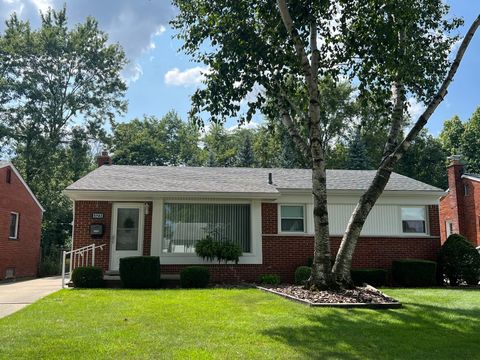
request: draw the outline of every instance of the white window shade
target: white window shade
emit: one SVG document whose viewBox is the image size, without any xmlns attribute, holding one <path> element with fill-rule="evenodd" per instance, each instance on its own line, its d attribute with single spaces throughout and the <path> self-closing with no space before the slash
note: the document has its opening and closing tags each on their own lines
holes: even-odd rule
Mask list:
<svg viewBox="0 0 480 360">
<path fill-rule="evenodd" d="M 210 236 L 218 241 L 235 243 L 241 247 L 244 252 L 251 252 L 251 239 L 250 204 L 218 204 L 184 203 L 164 203 L 164 213 L 162 253 L 195 253 L 195 246 L 196 242 Z"/>
<path fill-rule="evenodd" d="M 402 231 L 405 233 L 420 233 L 422 234 L 426 233 L 426 211 L 425 207 L 404 207 L 401 209 Z"/>
<path fill-rule="evenodd" d="M 280 205 L 280 212 L 281 218 L 280 220 L 281 232 L 305 232 L 305 228 L 304 207 L 303 205 Z"/>
</svg>

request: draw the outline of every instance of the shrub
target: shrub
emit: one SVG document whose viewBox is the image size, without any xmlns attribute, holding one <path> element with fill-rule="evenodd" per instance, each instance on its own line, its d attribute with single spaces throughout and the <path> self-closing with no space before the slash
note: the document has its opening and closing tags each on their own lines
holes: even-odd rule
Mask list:
<svg viewBox="0 0 480 360">
<path fill-rule="evenodd" d="M 72 275 L 72 280 L 74 287 L 79 288 L 99 288 L 104 286 L 103 277 L 103 272 L 102 268 L 89 266 L 87 267 L 78 267 L 73 270 Z"/>
<path fill-rule="evenodd" d="M 351 270 L 351 274 L 352 280 L 355 285 L 362 285 L 365 283 L 374 286 L 385 286 L 387 283 L 387 276 L 388 272 L 384 269 L 355 269 Z"/>
<path fill-rule="evenodd" d="M 313 256 L 311 256 L 307 258 L 306 266 L 311 268 L 313 264 Z"/>
<path fill-rule="evenodd" d="M 457 234 L 451 234 L 442 246 L 439 255 L 439 264 L 442 273 L 449 281 L 450 285 L 454 286 L 463 281 L 470 285 L 477 285 L 480 277 L 480 255 L 473 245 L 466 239 L 462 236 Z"/>
<path fill-rule="evenodd" d="M 132 257 L 120 258 L 120 276 L 123 286 L 127 288 L 153 288 L 158 287 L 160 280 L 160 264 L 158 256 L 136 256 Z"/>
<path fill-rule="evenodd" d="M 392 265 L 392 273 L 394 281 L 399 285 L 409 287 L 422 287 L 435 285 L 436 281 L 436 263 L 432 261 L 413 259 L 403 259 L 394 261 Z"/>
<path fill-rule="evenodd" d="M 210 278 L 210 273 L 208 268 L 200 266 L 190 266 L 192 267 L 187 267 L 180 271 L 180 280 L 182 288 L 204 288 L 208 285 Z"/>
<path fill-rule="evenodd" d="M 203 239 L 196 242 L 195 248 L 196 254 L 204 259 L 211 261 L 215 260 L 215 258 L 217 258 L 219 242 L 215 241 L 211 236 L 207 236 Z"/>
<path fill-rule="evenodd" d="M 279 276 L 274 274 L 264 274 L 260 276 L 259 281 L 260 283 L 265 284 L 276 285 L 280 284 L 281 280 Z"/>
<path fill-rule="evenodd" d="M 295 279 L 295 283 L 299 285 L 304 285 L 306 281 L 310 278 L 311 272 L 311 267 L 307 266 L 298 266 L 296 270 L 294 275 Z"/>
<path fill-rule="evenodd" d="M 240 246 L 231 242 L 222 242 L 214 240 L 211 236 L 207 236 L 203 239 L 198 241 L 195 248 L 196 254 L 204 259 L 211 261 L 215 260 L 215 259 L 219 262 L 224 262 L 226 263 L 230 261 L 234 262 L 238 265 L 239 259 L 243 252 Z"/>
</svg>

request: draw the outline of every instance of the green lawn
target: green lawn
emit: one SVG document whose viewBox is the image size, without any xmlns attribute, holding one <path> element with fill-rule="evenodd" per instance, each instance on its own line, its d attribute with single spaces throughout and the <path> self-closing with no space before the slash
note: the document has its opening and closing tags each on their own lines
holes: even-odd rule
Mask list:
<svg viewBox="0 0 480 360">
<path fill-rule="evenodd" d="M 397 310 L 350 310 L 310 308 L 255 289 L 243 290 L 212 289 L 208 290 L 175 290 L 141 291 L 119 290 L 62 290 L 0 321 L 0 357 L 8 359 L 61 358 L 101 358 L 122 359 L 129 358 L 206 359 L 263 358 L 280 359 L 313 358 L 366 359 L 480 359 L 480 291 L 432 289 L 424 290 L 387 289 L 387 293 L 403 302 L 405 308 Z"/>
</svg>

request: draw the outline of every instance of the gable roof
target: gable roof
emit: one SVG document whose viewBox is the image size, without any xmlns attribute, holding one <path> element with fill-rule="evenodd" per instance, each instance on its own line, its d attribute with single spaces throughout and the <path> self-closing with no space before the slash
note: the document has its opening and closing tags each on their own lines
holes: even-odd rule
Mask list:
<svg viewBox="0 0 480 360">
<path fill-rule="evenodd" d="M 6 167 L 9 166 L 13 171 L 23 185 L 35 202 L 38 205 L 42 212 L 45 212 L 45 210 L 36 197 L 33 193 L 20 174 L 13 164 L 11 162 L 3 160 L 0 160 L 0 168 Z"/>
<path fill-rule="evenodd" d="M 223 193 L 248 194 L 268 194 L 275 195 L 282 191 L 296 190 L 301 191 L 309 191 L 312 187 L 312 171 L 307 169 L 249 168 L 181 167 L 111 165 L 98 168 L 67 187 L 66 192 L 85 191 L 119 191 L 142 192 L 187 193 Z M 367 189 L 376 172 L 375 170 L 327 170 L 327 190 L 344 191 L 363 190 Z M 391 178 L 386 187 L 385 191 L 400 191 L 443 192 L 443 190 L 408 177 L 393 172 Z M 268 174 L 272 172 L 273 184 L 268 183 Z"/>
</svg>

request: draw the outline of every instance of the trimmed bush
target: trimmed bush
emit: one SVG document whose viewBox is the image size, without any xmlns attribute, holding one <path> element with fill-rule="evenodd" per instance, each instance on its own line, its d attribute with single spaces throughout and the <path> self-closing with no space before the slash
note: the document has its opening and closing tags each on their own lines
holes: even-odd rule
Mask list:
<svg viewBox="0 0 480 360">
<path fill-rule="evenodd" d="M 182 288 L 205 288 L 209 284 L 210 278 L 210 273 L 208 268 L 200 266 L 190 266 L 192 267 L 187 267 L 181 270 L 180 275 L 180 280 Z"/>
<path fill-rule="evenodd" d="M 388 272 L 384 269 L 355 269 L 351 271 L 351 276 L 352 280 L 355 285 L 360 286 L 365 283 L 374 286 L 385 286 L 387 283 L 387 276 Z"/>
<path fill-rule="evenodd" d="M 439 266 L 444 277 L 449 280 L 450 285 L 455 286 L 464 281 L 470 285 L 477 285 L 480 277 L 480 255 L 474 246 L 464 237 L 458 234 L 451 234 L 442 246 L 439 255 Z"/>
<path fill-rule="evenodd" d="M 436 283 L 436 262 L 416 259 L 403 259 L 394 261 L 392 265 L 392 273 L 395 283 L 401 286 L 410 287 L 423 287 L 434 286 Z"/>
<path fill-rule="evenodd" d="M 102 268 L 89 266 L 90 267 L 78 267 L 73 270 L 72 275 L 72 281 L 75 288 L 98 288 L 103 287 L 104 283 L 103 278 L 103 272 Z"/>
<path fill-rule="evenodd" d="M 160 264 L 158 256 L 136 256 L 132 257 L 120 258 L 120 277 L 124 288 L 155 288 L 159 286 L 160 280 Z"/>
<path fill-rule="evenodd" d="M 259 277 L 259 281 L 261 284 L 265 284 L 276 285 L 280 284 L 281 280 L 279 276 L 274 274 L 264 274 Z"/>
<path fill-rule="evenodd" d="M 295 272 L 294 278 L 295 276 L 295 283 L 299 285 L 304 285 L 306 281 L 310 278 L 311 272 L 312 271 L 311 267 L 307 266 L 298 266 Z"/>
</svg>

